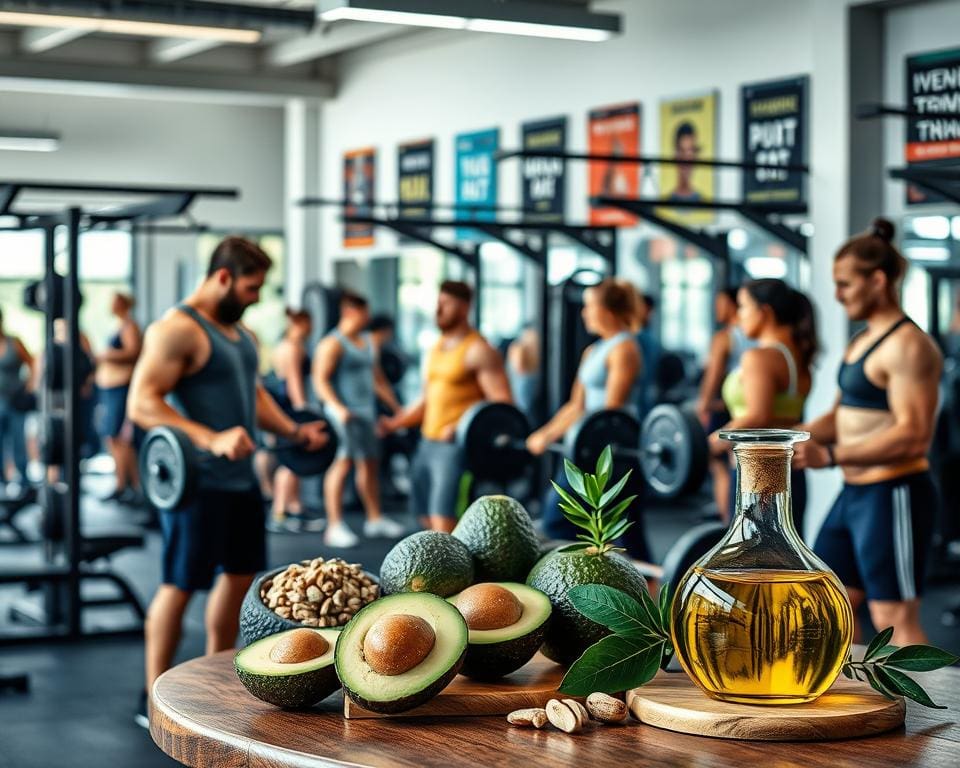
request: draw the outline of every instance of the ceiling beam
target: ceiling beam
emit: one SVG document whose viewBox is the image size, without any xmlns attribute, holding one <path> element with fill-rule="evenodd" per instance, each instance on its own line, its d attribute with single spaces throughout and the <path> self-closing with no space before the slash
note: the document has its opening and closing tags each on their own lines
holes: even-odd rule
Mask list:
<svg viewBox="0 0 960 768">
<path fill-rule="evenodd" d="M 79 28 L 35 27 L 23 30 L 19 38 L 19 48 L 23 53 L 39 54 L 53 49 L 90 34 L 91 30 Z"/>
<path fill-rule="evenodd" d="M 320 26 L 311 34 L 278 43 L 267 50 L 265 57 L 266 65 L 277 68 L 291 66 L 314 60 L 397 36 L 410 31 L 412 27 L 400 25 L 363 22 L 339 22 Z"/>
<path fill-rule="evenodd" d="M 157 64 L 169 64 L 207 51 L 222 45 L 221 41 L 210 39 L 173 38 L 169 39 L 159 39 L 151 41 L 148 45 L 148 57 L 151 62 Z"/>
<path fill-rule="evenodd" d="M 173 90 L 201 95 L 207 93 L 257 95 L 267 101 L 280 103 L 288 97 L 325 98 L 333 96 L 334 88 L 331 81 L 315 78 L 265 76 L 257 72 L 213 72 L 192 70 L 127 66 L 115 66 L 87 63 L 53 61 L 43 58 L 24 59 L 12 58 L 0 58 L 0 78 L 11 78 L 12 90 L 19 90 L 15 84 L 26 82 L 55 85 L 62 83 L 88 84 L 112 87 Z"/>
</svg>

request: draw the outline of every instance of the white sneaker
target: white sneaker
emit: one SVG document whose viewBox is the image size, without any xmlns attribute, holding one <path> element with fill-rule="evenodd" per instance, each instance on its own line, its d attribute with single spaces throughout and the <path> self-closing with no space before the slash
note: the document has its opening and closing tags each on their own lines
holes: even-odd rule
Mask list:
<svg viewBox="0 0 960 768">
<path fill-rule="evenodd" d="M 363 532 L 365 537 L 370 538 L 380 537 L 387 538 L 398 538 L 402 537 L 406 530 L 405 526 L 397 522 L 386 517 L 380 517 L 374 520 L 366 520 L 363 527 Z"/>
<path fill-rule="evenodd" d="M 345 523 L 342 522 L 328 527 L 324 535 L 324 543 L 328 546 L 336 548 L 351 548 L 356 546 L 359 542 L 358 538 Z"/>
</svg>

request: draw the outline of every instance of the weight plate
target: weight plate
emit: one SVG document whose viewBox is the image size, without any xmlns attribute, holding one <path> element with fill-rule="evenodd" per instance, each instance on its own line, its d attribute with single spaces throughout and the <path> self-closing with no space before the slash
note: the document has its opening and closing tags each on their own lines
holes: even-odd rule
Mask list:
<svg viewBox="0 0 960 768">
<path fill-rule="evenodd" d="M 564 451 L 567 458 L 584 471 L 593 472 L 601 453 L 606 446 L 610 445 L 614 451 L 616 464 L 622 466 L 635 464 L 635 460 L 626 453 L 635 451 L 640 436 L 640 425 L 636 418 L 626 411 L 613 409 L 606 409 L 593 412 L 585 416 L 567 432 L 564 443 Z"/>
<path fill-rule="evenodd" d="M 459 420 L 456 433 L 456 441 L 462 449 L 466 467 L 479 479 L 505 483 L 522 477 L 533 460 L 531 454 L 524 448 L 516 447 L 525 441 L 530 431 L 526 417 L 519 409 L 507 403 L 480 402 L 468 409 Z"/>
<path fill-rule="evenodd" d="M 141 483 L 147 500 L 156 508 L 162 510 L 172 510 L 181 506 L 191 498 L 194 490 L 197 467 L 197 452 L 188 436 L 179 429 L 164 426 L 151 429 L 146 435 L 140 452 L 141 462 Z"/>
<path fill-rule="evenodd" d="M 316 451 L 307 451 L 300 445 L 284 439 L 278 438 L 275 453 L 278 463 L 286 467 L 299 476 L 312 476 L 324 473 L 336 457 L 339 445 L 338 435 L 330 424 L 326 422 L 329 439 L 325 446 Z M 326 421 L 317 412 L 306 410 L 299 410 L 290 414 L 291 418 L 298 423 L 302 424 L 317 421 Z"/>
<path fill-rule="evenodd" d="M 662 568 L 663 572 L 661 583 L 669 583 L 672 589 L 676 588 L 689 569 L 717 544 L 722 539 L 728 528 L 725 524 L 716 522 L 708 522 L 687 530 L 674 544 L 668 551 L 664 559 Z"/>
<path fill-rule="evenodd" d="M 640 461 L 643 472 L 649 486 L 656 495 L 665 498 L 674 498 L 682 494 L 699 488 L 705 478 L 707 467 L 707 451 L 706 436 L 699 422 L 693 414 L 669 404 L 662 404 L 653 408 L 644 420 L 640 441 Z"/>
</svg>

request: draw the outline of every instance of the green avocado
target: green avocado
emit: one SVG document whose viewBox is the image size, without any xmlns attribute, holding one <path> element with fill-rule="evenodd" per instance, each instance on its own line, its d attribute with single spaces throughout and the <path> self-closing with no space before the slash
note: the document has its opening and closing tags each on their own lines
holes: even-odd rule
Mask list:
<svg viewBox="0 0 960 768">
<path fill-rule="evenodd" d="M 445 597 L 461 591 L 472 583 L 474 576 L 474 564 L 470 552 L 462 542 L 447 533 L 431 531 L 422 531 L 408 536 L 397 543 L 386 555 L 381 565 L 380 582 L 382 593 L 386 595 L 407 592 L 426 592 Z"/>
<path fill-rule="evenodd" d="M 588 648 L 609 633 L 607 629 L 583 616 L 573 605 L 567 596 L 570 589 L 581 584 L 600 584 L 619 589 L 639 600 L 641 593 L 647 590 L 645 579 L 628 559 L 614 552 L 602 554 L 589 553 L 590 549 L 565 550 L 564 546 L 547 554 L 536 563 L 527 578 L 526 583 L 546 594 L 553 605 L 553 614 L 542 650 L 545 656 L 559 663 L 571 664 Z"/>
<path fill-rule="evenodd" d="M 480 582 L 522 582 L 540 554 L 539 543 L 531 520 L 526 510 L 517 500 L 505 495 L 487 495 L 479 498 L 470 505 L 451 534 L 464 543 L 475 559 L 475 579 Z"/>
<path fill-rule="evenodd" d="M 340 633 L 340 629 L 311 629 L 301 628 L 283 632 L 258 640 L 237 653 L 234 662 L 236 673 L 246 689 L 256 697 L 266 702 L 286 708 L 300 708 L 312 706 L 337 690 L 340 686 L 334 665 L 335 649 Z M 328 647 L 325 653 L 309 660 L 296 663 L 281 663 L 271 659 L 271 652 L 278 643 L 292 633 L 304 631 L 316 632 L 327 641 Z"/>
<path fill-rule="evenodd" d="M 546 635 L 552 610 L 549 598 L 538 590 L 520 583 L 502 582 L 496 585 L 512 592 L 522 606 L 522 613 L 519 621 L 499 629 L 469 629 L 469 644 L 461 674 L 479 680 L 493 680 L 509 674 L 524 666 L 539 650 Z M 457 605 L 460 594 L 447 598 L 452 604 Z"/>
<path fill-rule="evenodd" d="M 336 669 L 345 693 L 354 702 L 365 709 L 382 714 L 393 714 L 413 709 L 431 699 L 451 682 L 460 670 L 466 653 L 468 638 L 467 625 L 458 610 L 444 599 L 428 593 L 402 593 L 378 599 L 361 609 L 344 628 L 336 648 Z M 367 633 L 377 620 L 388 615 L 409 615 L 421 618 L 431 626 L 435 635 L 434 645 L 424 659 L 410 670 L 395 675 L 378 674 L 367 662 L 364 656 L 364 643 Z"/>
</svg>

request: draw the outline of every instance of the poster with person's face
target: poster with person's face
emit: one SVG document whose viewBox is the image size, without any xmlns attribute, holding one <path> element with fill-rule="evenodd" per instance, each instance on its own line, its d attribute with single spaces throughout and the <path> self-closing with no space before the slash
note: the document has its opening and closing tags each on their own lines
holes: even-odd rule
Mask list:
<svg viewBox="0 0 960 768">
<path fill-rule="evenodd" d="M 637 156 L 640 149 L 640 106 L 637 102 L 591 110 L 588 117 L 588 150 L 590 155 L 615 156 Z M 640 166 L 636 163 L 620 163 L 605 160 L 588 162 L 588 190 L 591 198 L 601 196 L 635 198 L 639 195 L 640 181 Z M 589 215 L 589 224 L 596 226 L 634 226 L 637 221 L 636 217 L 619 209 L 591 207 Z"/>
<path fill-rule="evenodd" d="M 960 48 L 933 52 L 907 57 L 905 91 L 907 108 L 920 114 L 907 118 L 905 156 L 908 165 L 947 167 L 960 167 L 960 117 L 956 116 L 960 102 Z M 907 205 L 942 202 L 943 197 L 908 183 L 906 190 Z M 953 112 L 952 116 L 938 116 L 944 112 Z"/>
<path fill-rule="evenodd" d="M 344 156 L 344 198 L 346 202 L 344 216 L 372 216 L 372 204 L 374 200 L 375 172 L 375 150 L 370 147 L 346 152 Z M 374 228 L 373 224 L 345 222 L 343 247 L 367 247 L 374 245 Z"/>
<path fill-rule="evenodd" d="M 718 95 L 715 91 L 701 95 L 660 101 L 660 154 L 665 157 L 687 160 L 711 159 L 715 157 Z M 660 165 L 658 172 L 660 198 L 685 202 L 698 202 L 714 200 L 716 180 L 714 168 L 680 162 Z M 668 208 L 658 212 L 665 216 L 687 224 L 702 224 L 711 222 L 714 217 L 713 212 L 705 210 Z"/>
</svg>

